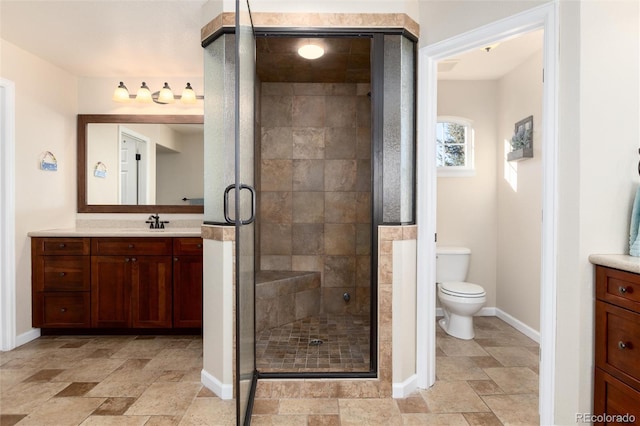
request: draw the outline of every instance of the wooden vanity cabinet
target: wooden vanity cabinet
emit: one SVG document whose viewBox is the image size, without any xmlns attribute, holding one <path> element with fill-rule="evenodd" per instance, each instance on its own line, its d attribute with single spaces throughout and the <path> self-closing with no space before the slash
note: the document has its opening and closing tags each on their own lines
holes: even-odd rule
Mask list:
<svg viewBox="0 0 640 426">
<path fill-rule="evenodd" d="M 180 328 L 196 328 L 202 326 L 202 239 L 169 237 L 44 238 L 34 237 L 32 241 L 32 260 L 33 326 L 44 328 L 153 328 L 159 329 Z"/>
<path fill-rule="evenodd" d="M 203 269 L 203 243 L 201 238 L 173 238 L 173 288 L 174 300 L 173 323 L 174 328 L 202 328 L 202 291 Z"/>
<path fill-rule="evenodd" d="M 92 310 L 92 327 L 104 328 L 170 328 L 172 324 L 172 268 L 171 264 L 172 238 L 92 238 L 91 290 Z"/>
<path fill-rule="evenodd" d="M 636 419 L 640 419 L 640 275 L 596 265 L 595 367 L 594 382 L 594 415 L 623 415 L 627 414 L 634 415 Z"/>
<path fill-rule="evenodd" d="M 34 327 L 51 328 L 86 328 L 91 326 L 90 319 L 90 247 L 89 238 L 38 238 L 32 240 L 32 319 Z"/>
</svg>

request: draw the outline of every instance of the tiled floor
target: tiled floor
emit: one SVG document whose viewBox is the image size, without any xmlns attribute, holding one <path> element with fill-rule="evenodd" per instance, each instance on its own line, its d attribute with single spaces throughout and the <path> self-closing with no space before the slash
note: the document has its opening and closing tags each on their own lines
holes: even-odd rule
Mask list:
<svg viewBox="0 0 640 426">
<path fill-rule="evenodd" d="M 164 336 L 72 337 L 42 337 L 10 352 L 0 353 L 0 425 L 157 425 L 235 425 L 235 401 L 222 401 L 201 385 L 202 341 L 197 337 Z M 344 397 L 308 399 L 281 399 L 267 380 L 259 381 L 252 425 L 407 425 L 444 424 L 461 425 L 538 424 L 537 409 L 537 344 L 496 318 L 481 317 L 476 319 L 476 341 L 459 341 L 438 332 L 437 367 L 438 380 L 433 388 L 419 391 L 405 399 L 361 399 Z"/>
<path fill-rule="evenodd" d="M 369 342 L 370 338 L 369 315 L 321 315 L 316 317 L 307 318 L 269 330 L 263 331 L 258 337 L 256 343 L 256 359 L 257 369 L 261 372 L 368 372 L 370 368 L 370 357 Z M 318 338 L 322 343 L 314 345 Z"/>
</svg>

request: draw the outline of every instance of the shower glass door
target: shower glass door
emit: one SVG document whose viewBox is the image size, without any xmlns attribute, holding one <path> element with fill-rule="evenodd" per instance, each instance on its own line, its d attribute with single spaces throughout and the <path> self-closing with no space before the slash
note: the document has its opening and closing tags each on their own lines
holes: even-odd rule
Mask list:
<svg viewBox="0 0 640 426">
<path fill-rule="evenodd" d="M 235 185 L 234 189 L 236 240 L 236 379 L 237 401 L 237 421 L 238 425 L 249 424 L 256 381 L 255 352 L 255 291 L 254 251 L 255 213 L 254 172 L 254 121 L 255 109 L 254 104 L 255 82 L 255 41 L 248 0 L 236 0 L 236 20 L 235 119 Z"/>
</svg>

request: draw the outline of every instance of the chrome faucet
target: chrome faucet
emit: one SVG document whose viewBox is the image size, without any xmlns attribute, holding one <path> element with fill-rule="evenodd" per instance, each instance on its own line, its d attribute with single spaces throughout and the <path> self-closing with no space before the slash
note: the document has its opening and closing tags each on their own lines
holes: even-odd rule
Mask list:
<svg viewBox="0 0 640 426">
<path fill-rule="evenodd" d="M 148 219 L 145 223 L 149 223 L 150 224 L 149 228 L 152 229 L 163 229 L 165 228 L 165 224 L 169 223 L 169 221 L 160 221 L 160 217 L 157 213 L 154 215 L 150 215 Z"/>
</svg>

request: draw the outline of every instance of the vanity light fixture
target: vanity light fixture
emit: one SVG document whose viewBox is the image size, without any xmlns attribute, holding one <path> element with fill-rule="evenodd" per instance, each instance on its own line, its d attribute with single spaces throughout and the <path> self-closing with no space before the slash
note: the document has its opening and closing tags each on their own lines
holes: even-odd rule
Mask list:
<svg viewBox="0 0 640 426">
<path fill-rule="evenodd" d="M 135 95 L 130 95 L 128 90 L 122 81 L 115 90 L 112 99 L 116 102 L 130 102 L 132 99 L 140 103 L 152 103 L 165 104 L 174 103 L 176 99 L 181 101 L 184 104 L 192 104 L 196 103 L 198 99 L 204 99 L 204 95 L 197 95 L 188 81 L 181 95 L 174 95 L 169 85 L 165 82 L 163 87 L 160 91 L 152 93 L 144 81 Z"/>
<path fill-rule="evenodd" d="M 324 49 L 320 46 L 313 44 L 309 43 L 302 46 L 298 49 L 298 54 L 302 57 L 306 59 L 310 59 L 311 60 L 319 58 L 324 55 Z"/>
</svg>

